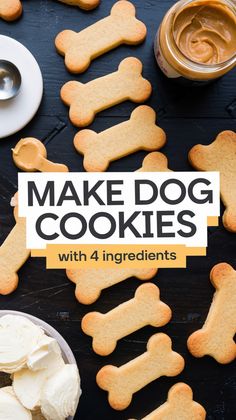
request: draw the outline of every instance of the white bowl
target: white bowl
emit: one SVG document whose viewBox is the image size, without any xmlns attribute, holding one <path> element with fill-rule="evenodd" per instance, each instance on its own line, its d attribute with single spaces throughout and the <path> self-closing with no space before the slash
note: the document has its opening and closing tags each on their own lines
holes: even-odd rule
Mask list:
<svg viewBox="0 0 236 420">
<path fill-rule="evenodd" d="M 65 362 L 65 363 L 74 364 L 78 365 L 71 349 L 67 343 L 57 330 L 56 330 L 50 325 L 44 321 L 38 318 L 26 313 L 18 311 L 8 310 L 0 310 L 0 319 L 2 316 L 9 315 L 14 315 L 23 316 L 27 318 L 31 321 L 36 325 L 37 325 L 43 329 L 47 335 L 57 340 L 58 343 L 61 349 L 63 358 Z M 75 416 L 70 416 L 69 415 L 68 420 L 73 420 Z M 78 398 L 77 407 L 78 407 L 79 400 Z"/>
</svg>

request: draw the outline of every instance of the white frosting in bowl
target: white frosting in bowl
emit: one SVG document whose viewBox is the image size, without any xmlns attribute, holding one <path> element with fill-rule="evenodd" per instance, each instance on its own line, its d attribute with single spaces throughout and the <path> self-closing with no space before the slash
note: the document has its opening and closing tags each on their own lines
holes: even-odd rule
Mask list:
<svg viewBox="0 0 236 420">
<path fill-rule="evenodd" d="M 64 367 L 58 371 L 47 380 L 45 385 L 43 389 L 41 400 L 41 408 L 42 412 L 46 419 L 51 420 L 57 419 L 58 420 L 63 420 L 74 413 L 76 409 L 78 398 L 78 394 L 81 395 L 80 386 L 80 382 L 76 365 L 64 365 Z"/>
<path fill-rule="evenodd" d="M 30 419 L 35 420 L 43 419 L 50 420 L 65 420 L 73 417 L 76 411 L 81 392 L 79 371 L 72 354 L 69 360 L 64 359 L 61 349 L 58 342 L 62 343 L 68 352 L 68 347 L 60 335 L 48 325 L 47 329 L 53 332 L 54 337 L 49 337 L 39 325 L 37 325 L 27 317 L 19 315 L 9 314 L 0 317 L 0 372 L 3 372 L 12 374 L 12 387 L 0 388 L 0 420 L 26 420 Z M 8 412 L 13 413 L 13 417 L 9 417 Z M 45 323 L 40 320 L 40 325 Z"/>
<path fill-rule="evenodd" d="M 11 387 L 7 387 L 5 388 L 1 388 L 0 391 L 0 420 L 32 420 L 32 416 L 30 411 L 25 408 L 18 400 L 13 391 Z"/>
<path fill-rule="evenodd" d="M 25 317 L 19 316 L 6 315 L 0 318 L 0 371 L 8 373 L 12 373 L 22 368 L 25 364 L 28 356 L 33 350 L 45 332 L 42 329 L 35 325 Z"/>
</svg>

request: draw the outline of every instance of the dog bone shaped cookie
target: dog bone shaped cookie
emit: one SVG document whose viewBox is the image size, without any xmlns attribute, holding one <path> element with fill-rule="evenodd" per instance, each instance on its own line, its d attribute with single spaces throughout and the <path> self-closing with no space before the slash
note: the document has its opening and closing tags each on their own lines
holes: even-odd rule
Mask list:
<svg viewBox="0 0 236 420">
<path fill-rule="evenodd" d="M 236 232 L 236 204 L 234 192 L 236 189 L 236 133 L 232 131 L 222 131 L 217 137 L 209 146 L 197 145 L 192 148 L 189 153 L 190 164 L 198 170 L 207 171 L 219 171 L 221 180 L 220 182 L 221 198 L 226 208 L 223 217 L 223 223 L 225 228 L 230 231 Z"/>
<path fill-rule="evenodd" d="M 234 341 L 234 336 L 236 332 L 236 272 L 229 264 L 221 263 L 213 267 L 210 274 L 210 278 L 212 283 L 216 289 L 210 309 L 205 323 L 201 329 L 193 333 L 188 339 L 187 345 L 189 350 L 194 357 L 201 357 L 205 355 L 211 355 L 217 362 L 224 364 L 229 363 L 235 359 L 236 355 L 236 344 Z"/>
<path fill-rule="evenodd" d="M 77 151 L 84 155 L 84 162 L 83 164 L 86 171 L 91 171 L 95 172 L 104 171 L 108 168 L 110 162 L 140 150 L 154 150 L 160 148 L 165 144 L 166 136 L 163 130 L 155 124 L 156 116 L 155 111 L 148 106 L 143 105 L 138 107 L 133 111 L 129 120 L 114 126 L 98 134 L 91 130 L 82 130 L 76 134 L 74 141 L 74 145 Z"/>
<path fill-rule="evenodd" d="M 206 416 L 206 412 L 204 408 L 198 403 L 193 400 L 193 393 L 191 387 L 184 383 L 178 383 L 171 387 L 168 393 L 168 400 L 163 404 L 151 413 L 143 418 L 142 420 L 201 420 L 205 420 Z"/>
<path fill-rule="evenodd" d="M 168 167 L 168 161 L 165 155 L 159 152 L 152 152 L 147 155 L 144 159 L 142 165 L 142 167 L 135 172 L 172 172 Z"/>
<path fill-rule="evenodd" d="M 151 382 L 162 376 L 176 376 L 184 369 L 184 360 L 182 356 L 172 350 L 172 343 L 170 338 L 165 334 L 159 333 L 152 336 L 147 343 L 147 351 L 138 357 L 119 367 L 108 365 L 102 368 L 98 373 L 96 378 L 98 386 L 104 390 L 108 391 L 108 399 L 111 407 L 117 410 L 122 410 L 128 407 L 132 400 L 133 394 L 135 393 Z"/>
<path fill-rule="evenodd" d="M 86 269 L 70 270 L 66 270 L 67 277 L 76 284 L 76 288 L 75 293 L 76 297 L 80 303 L 87 304 L 91 304 L 95 302 L 99 297 L 103 289 L 108 288 L 125 280 L 131 277 L 136 277 L 141 280 L 148 280 L 155 276 L 157 269 L 152 268 L 147 269 L 143 269 L 125 268 L 119 270 L 115 268 L 116 269 Z"/>
<path fill-rule="evenodd" d="M 14 216 L 16 221 L 15 225 L 4 242 L 0 247 L 0 294 L 4 295 L 9 294 L 15 290 L 18 284 L 18 276 L 17 272 L 30 256 L 31 250 L 26 249 L 26 222 L 25 218 L 18 218 L 18 198 L 16 193 L 11 202 L 12 206 L 14 206 Z M 36 147 L 36 153 L 45 153 L 45 148 L 42 143 L 35 139 L 33 139 L 33 147 Z M 21 168 L 25 170 L 25 165 L 26 165 L 33 170 L 30 161 L 30 155 L 28 156 L 27 152 L 25 157 L 27 158 L 22 160 L 23 163 Z M 67 168 L 62 165 L 52 164 L 50 161 L 48 164 L 52 167 L 54 171 L 61 171 L 62 167 Z M 22 139 L 17 145 L 18 147 L 21 141 L 24 145 L 24 141 L 29 139 Z M 40 170 L 45 170 L 45 162 L 43 166 L 40 166 Z M 47 166 L 47 160 L 46 165 Z"/>
<path fill-rule="evenodd" d="M 14 209 L 14 214 L 16 222 L 15 226 L 13 228 L 4 242 L 0 247 L 0 294 L 5 295 L 9 294 L 15 290 L 18 284 L 18 271 L 28 258 L 30 254 L 30 250 L 26 250 L 26 222 L 25 218 L 18 218 L 18 209 L 17 205 Z"/>
<path fill-rule="evenodd" d="M 107 75 L 93 80 L 85 84 L 75 81 L 69 81 L 61 88 L 61 98 L 64 103 L 70 107 L 69 116 L 72 123 L 79 127 L 84 127 L 90 124 L 94 119 L 96 113 L 127 100 L 131 100 L 138 103 L 142 103 L 150 96 L 152 88 L 150 82 L 142 77 L 142 65 L 141 61 L 133 57 L 128 57 L 121 62 L 116 72 Z"/>
<path fill-rule="evenodd" d="M 93 337 L 93 350 L 98 354 L 104 356 L 108 355 L 115 350 L 118 340 L 147 325 L 150 325 L 154 327 L 159 327 L 168 323 L 171 317 L 171 311 L 169 307 L 160 300 L 160 293 L 158 287 L 151 283 L 146 283 L 137 288 L 134 298 L 118 306 L 106 314 L 95 312 L 88 313 L 82 320 L 82 329 L 84 333 Z"/>
<path fill-rule="evenodd" d="M 47 152 L 45 147 L 42 142 L 34 138 L 25 138 L 20 140 L 12 151 L 13 153 L 13 159 L 16 166 L 24 171 L 28 172 L 32 172 L 37 170 L 44 172 L 68 172 L 67 166 L 60 164 L 54 163 L 48 160 L 47 159 Z"/>
<path fill-rule="evenodd" d="M 91 60 L 116 47 L 122 44 L 137 44 L 143 41 L 146 35 L 146 26 L 135 18 L 135 7 L 129 1 L 121 0 L 115 3 L 111 10 L 111 15 L 86 28 L 78 33 L 70 30 L 66 30 L 58 34 L 56 38 L 55 43 L 57 50 L 60 54 L 65 56 L 65 64 L 68 70 L 74 73 L 79 73 L 83 72 L 89 67 Z"/>
<path fill-rule="evenodd" d="M 66 4 L 74 6 L 77 6 L 84 10 L 91 10 L 98 6 L 100 2 L 100 0 L 57 0 L 59 1 Z"/>
<path fill-rule="evenodd" d="M 22 12 L 22 5 L 20 0 L 1 0 L 0 3 L 0 18 L 1 18 L 7 21 L 12 21 L 17 19 L 21 16 Z"/>
</svg>

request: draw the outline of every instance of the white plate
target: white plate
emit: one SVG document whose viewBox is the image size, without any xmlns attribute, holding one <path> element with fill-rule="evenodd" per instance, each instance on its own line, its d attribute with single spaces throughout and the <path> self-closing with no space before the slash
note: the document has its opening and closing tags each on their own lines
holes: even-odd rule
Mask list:
<svg viewBox="0 0 236 420">
<path fill-rule="evenodd" d="M 5 101 L 0 101 L 0 138 L 4 138 L 17 132 L 30 122 L 37 111 L 41 102 L 43 91 L 43 80 L 40 68 L 36 60 L 29 50 L 20 43 L 12 38 L 0 35 L 0 59 L 4 59 L 10 61 L 17 66 L 21 74 L 22 82 L 21 88 L 19 93 L 15 98 Z"/>
</svg>

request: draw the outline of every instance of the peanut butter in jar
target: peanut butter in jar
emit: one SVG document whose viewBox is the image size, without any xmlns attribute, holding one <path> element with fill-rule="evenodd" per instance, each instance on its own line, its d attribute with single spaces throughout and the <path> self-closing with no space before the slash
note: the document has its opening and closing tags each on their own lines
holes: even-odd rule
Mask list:
<svg viewBox="0 0 236 420">
<path fill-rule="evenodd" d="M 234 1 L 230 0 L 181 0 L 174 5 L 166 14 L 161 24 L 155 40 L 155 54 L 158 64 L 167 77 L 180 80 L 188 80 L 198 82 L 207 82 L 223 76 L 236 65 L 236 6 Z"/>
</svg>

